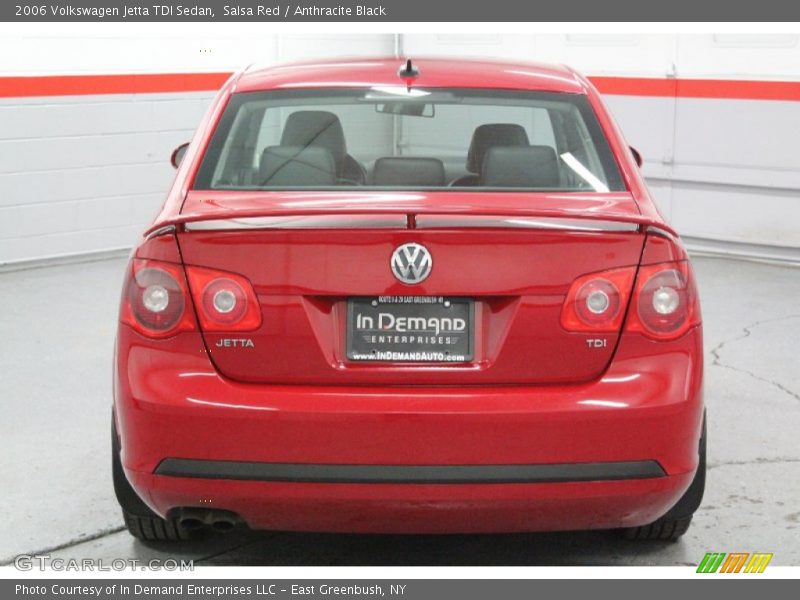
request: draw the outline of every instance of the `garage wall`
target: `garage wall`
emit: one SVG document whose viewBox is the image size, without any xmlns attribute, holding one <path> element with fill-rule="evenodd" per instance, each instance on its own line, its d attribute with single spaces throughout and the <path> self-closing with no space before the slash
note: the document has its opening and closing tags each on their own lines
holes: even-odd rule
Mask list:
<svg viewBox="0 0 800 600">
<path fill-rule="evenodd" d="M 232 37 L 196 36 L 189 37 L 113 35 L 82 39 L 22 35 L 0 30 L 0 56 L 4 57 L 0 77 L 0 103 L 0 264 L 101 252 L 130 247 L 160 207 L 175 172 L 168 162 L 172 149 L 192 136 L 216 89 L 231 71 L 253 62 L 266 64 L 327 54 L 360 55 L 393 54 L 395 41 L 394 35 L 325 36 L 249 34 Z M 167 93 L 147 93 L 161 84 L 155 75 L 167 73 L 189 74 L 177 87 L 200 87 L 207 91 Z M 72 95 L 40 96 L 70 85 L 58 76 L 81 76 Z M 95 84 L 101 88 L 142 89 L 142 93 L 109 93 L 84 95 Z M 108 81 L 107 74 L 125 74 L 119 81 Z"/>
<path fill-rule="evenodd" d="M 209 92 L 176 96 L 166 95 L 61 97 L 50 100 L 23 100 L 0 103 L 0 211 L 0 261 L 11 261 L 73 254 L 129 246 L 161 203 L 174 171 L 166 160 L 168 151 L 191 136 L 210 98 Z"/>
<path fill-rule="evenodd" d="M 104 28 L 107 34 L 76 39 L 38 35 L 3 23 L 0 37 L 0 264 L 128 247 L 160 205 L 173 174 L 167 156 L 177 144 L 189 138 L 214 92 L 228 73 L 249 63 L 269 63 L 317 56 L 393 54 L 397 44 L 406 54 L 494 56 L 568 63 L 592 77 L 605 96 L 629 140 L 645 157 L 644 171 L 663 211 L 694 248 L 800 261 L 800 156 L 794 141 L 800 117 L 800 94 L 795 87 L 782 88 L 774 82 L 800 80 L 800 35 L 402 35 L 265 35 L 259 28 L 221 37 L 217 26 L 182 37 L 158 29 L 143 37 L 136 29 Z M 62 95 L 43 95 L 65 87 L 54 75 L 96 75 L 109 86 L 106 75 L 120 75 L 119 90 L 87 87 Z M 162 93 L 149 77 L 166 73 L 190 74 L 174 92 Z M 702 98 L 683 84 L 698 80 L 709 80 Z M 762 83 L 747 87 L 749 79 Z"/>
</svg>

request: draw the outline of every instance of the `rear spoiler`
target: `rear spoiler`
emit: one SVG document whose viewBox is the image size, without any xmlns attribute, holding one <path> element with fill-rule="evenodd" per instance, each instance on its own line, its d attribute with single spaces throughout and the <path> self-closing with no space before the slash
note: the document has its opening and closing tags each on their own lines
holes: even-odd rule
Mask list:
<svg viewBox="0 0 800 600">
<path fill-rule="evenodd" d="M 297 228 L 339 229 L 392 228 L 418 229 L 435 228 L 524 228 L 596 231 L 641 231 L 651 228 L 671 237 L 678 237 L 676 232 L 662 221 L 641 213 L 628 194 L 581 195 L 547 194 L 534 198 L 504 193 L 497 194 L 453 193 L 426 194 L 404 193 L 366 194 L 362 196 L 325 193 L 274 193 L 254 196 L 240 193 L 190 192 L 181 214 L 159 218 L 145 233 L 149 236 L 166 228 L 194 230 Z"/>
</svg>

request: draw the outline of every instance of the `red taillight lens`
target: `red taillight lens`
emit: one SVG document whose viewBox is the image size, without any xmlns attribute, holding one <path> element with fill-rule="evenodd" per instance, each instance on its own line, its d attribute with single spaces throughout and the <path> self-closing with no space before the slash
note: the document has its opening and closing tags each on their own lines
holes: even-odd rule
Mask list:
<svg viewBox="0 0 800 600">
<path fill-rule="evenodd" d="M 569 331 L 582 332 L 617 332 L 621 326 L 635 274 L 635 267 L 626 267 L 582 276 L 574 281 L 567 295 L 561 314 L 561 325 Z"/>
<path fill-rule="evenodd" d="M 247 310 L 248 301 L 245 292 L 239 284 L 229 278 L 219 278 L 208 283 L 202 293 L 202 305 L 205 313 L 212 316 L 215 321 L 222 323 L 238 323 Z"/>
<path fill-rule="evenodd" d="M 699 304 L 693 275 L 690 264 L 685 261 L 644 266 L 639 269 L 630 318 L 627 327 L 629 331 L 637 331 L 655 339 L 663 340 L 677 338 L 701 321 Z"/>
<path fill-rule="evenodd" d="M 192 330 L 196 327 L 191 312 L 187 307 L 187 293 L 184 276 L 180 265 L 149 260 L 133 259 L 126 286 L 121 315 L 121 321 L 131 326 L 140 333 L 149 337 L 161 338 L 170 336 L 182 330 Z"/>
<path fill-rule="evenodd" d="M 191 266 L 186 266 L 187 274 L 202 330 L 211 332 L 253 331 L 261 326 L 261 313 L 257 298 L 251 284 L 245 277 L 235 274 Z"/>
</svg>

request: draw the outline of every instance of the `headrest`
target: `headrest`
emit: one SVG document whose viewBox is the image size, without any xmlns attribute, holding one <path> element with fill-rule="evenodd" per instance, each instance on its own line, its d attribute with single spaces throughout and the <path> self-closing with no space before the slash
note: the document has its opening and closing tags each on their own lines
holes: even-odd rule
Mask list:
<svg viewBox="0 0 800 600">
<path fill-rule="evenodd" d="M 269 146 L 265 148 L 261 156 L 258 183 L 265 186 L 324 186 L 336 184 L 335 165 L 331 154 L 327 149 L 318 147 Z"/>
<path fill-rule="evenodd" d="M 434 158 L 406 157 L 386 157 L 376 160 L 373 170 L 373 184 L 380 186 L 424 186 L 439 187 L 445 185 L 445 174 L 444 165 L 441 160 Z"/>
<path fill-rule="evenodd" d="M 345 138 L 340 120 L 334 113 L 326 111 L 303 110 L 294 112 L 289 115 L 284 126 L 280 146 L 318 147 L 327 149 L 331 154 L 335 163 L 337 174 L 342 172 L 344 161 L 347 154 Z"/>
<path fill-rule="evenodd" d="M 486 153 L 493 146 L 527 146 L 529 142 L 527 134 L 524 128 L 518 124 L 504 123 L 484 124 L 475 129 L 468 152 L 466 167 L 469 172 L 480 174 Z"/>
<path fill-rule="evenodd" d="M 559 188 L 560 183 L 558 159 L 555 150 L 549 146 L 528 146 L 526 147 L 493 147 L 487 152 L 482 169 L 482 185 L 489 187 Z"/>
</svg>

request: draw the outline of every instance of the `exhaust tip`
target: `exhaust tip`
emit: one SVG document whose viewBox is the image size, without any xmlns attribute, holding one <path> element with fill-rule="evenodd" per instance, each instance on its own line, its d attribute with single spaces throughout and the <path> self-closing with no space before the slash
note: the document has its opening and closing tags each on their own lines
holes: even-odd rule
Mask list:
<svg viewBox="0 0 800 600">
<path fill-rule="evenodd" d="M 184 528 L 188 530 L 197 530 L 203 527 L 203 521 L 198 518 L 188 517 L 180 520 L 180 525 Z"/>
<path fill-rule="evenodd" d="M 220 533 L 225 533 L 235 530 L 240 524 L 244 525 L 243 520 L 235 513 L 227 510 L 196 507 L 180 507 L 172 510 L 171 517 L 185 532 L 198 533 L 205 530 L 209 530 Z"/>
<path fill-rule="evenodd" d="M 234 529 L 235 525 L 232 521 L 226 520 L 217 520 L 212 523 L 212 527 L 215 531 L 222 532 L 228 532 Z"/>
</svg>

